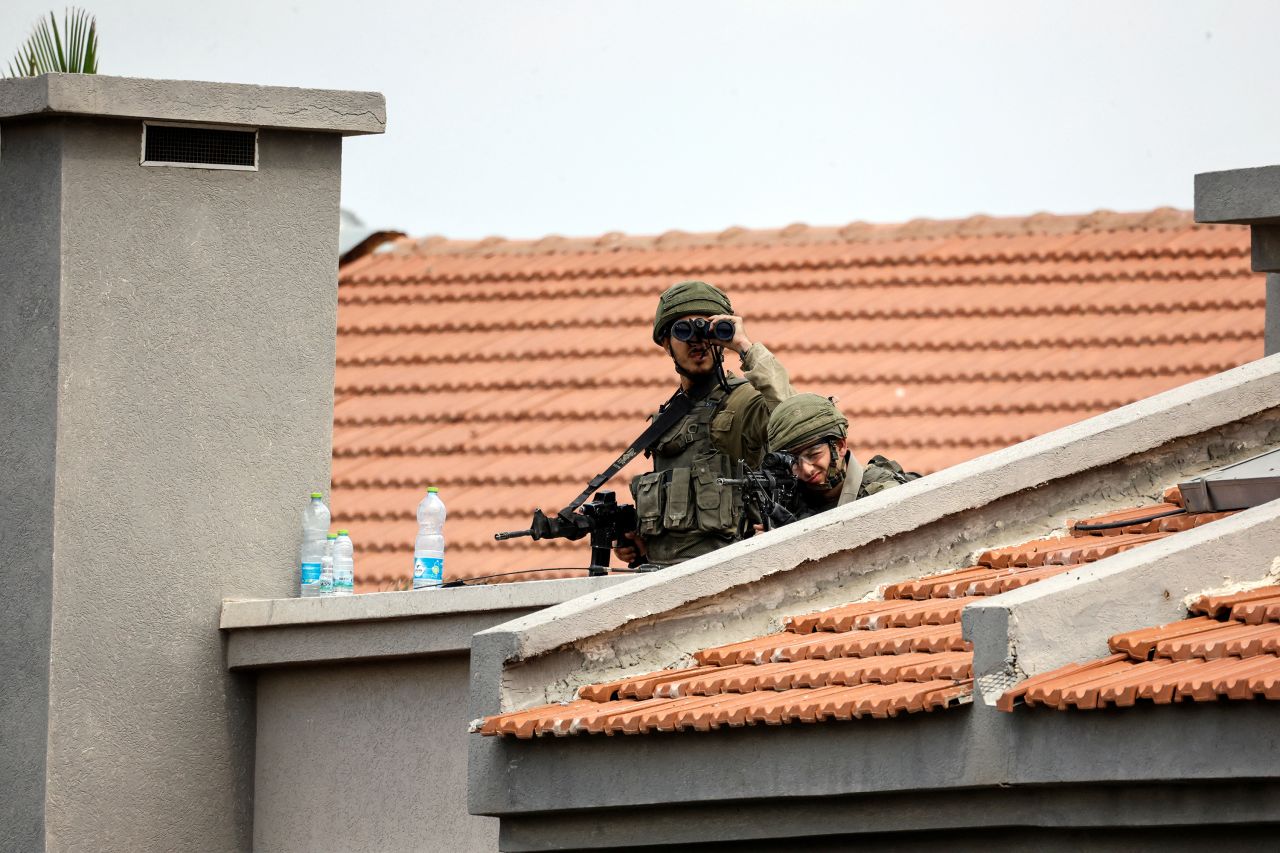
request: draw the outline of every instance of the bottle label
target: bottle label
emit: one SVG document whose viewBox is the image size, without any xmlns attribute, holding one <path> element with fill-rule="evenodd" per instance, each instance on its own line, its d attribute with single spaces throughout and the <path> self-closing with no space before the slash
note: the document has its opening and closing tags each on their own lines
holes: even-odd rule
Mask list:
<svg viewBox="0 0 1280 853">
<path fill-rule="evenodd" d="M 301 582 L 304 584 L 318 584 L 320 580 L 321 570 L 321 566 L 320 562 L 310 563 L 305 562 L 301 564 Z"/>
<path fill-rule="evenodd" d="M 443 568 L 443 557 L 415 557 L 413 569 L 413 589 L 440 586 L 442 582 Z"/>
</svg>

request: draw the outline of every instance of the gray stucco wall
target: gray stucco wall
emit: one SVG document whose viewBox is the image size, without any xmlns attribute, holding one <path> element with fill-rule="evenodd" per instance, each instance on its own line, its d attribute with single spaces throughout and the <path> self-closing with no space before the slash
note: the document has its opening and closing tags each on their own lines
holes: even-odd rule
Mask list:
<svg viewBox="0 0 1280 853">
<path fill-rule="evenodd" d="M 435 850 L 465 853 L 496 850 L 497 820 L 466 814 L 468 654 L 460 653 L 398 662 L 262 670 L 258 676 L 255 850 L 303 853 Z"/>
<path fill-rule="evenodd" d="M 0 490 L 7 572 L 21 577 L 6 589 L 3 637 L 5 750 L 4 838 L 8 849 L 241 850 L 251 846 L 254 682 L 225 668 L 218 609 L 226 596 L 288 596 L 295 585 L 299 516 L 307 493 L 329 481 L 336 304 L 336 259 L 342 116 L 325 108 L 323 93 L 289 90 L 294 100 L 308 103 L 331 132 L 261 130 L 258 172 L 139 166 L 141 122 L 131 119 L 51 114 L 51 96 L 38 81 L 0 81 L 3 150 L 0 154 L 0 279 L 6 299 L 3 379 L 0 439 L 8 468 Z M 256 88 L 115 79 L 109 85 L 161 109 L 166 97 L 186 111 L 254 109 L 265 125 L 274 100 L 256 101 Z M 92 112 L 100 83 L 73 76 L 57 82 L 59 97 L 80 93 L 81 112 Z M 381 109 L 380 95 L 355 98 Z"/>
<path fill-rule="evenodd" d="M 61 134 L 24 126 L 5 127 L 0 139 L 0 300 L 5 307 L 0 313 L 0 459 L 5 467 L 0 482 L 0 589 L 0 691 L 0 728 L 4 733 L 0 753 L 0 850 L 37 850 L 43 842 L 44 787 L 53 547 L 54 472 L 58 346 L 60 161 Z M 3 199 L 22 200 L 22 215 L 18 215 Z"/>
<path fill-rule="evenodd" d="M 260 172 L 139 167 L 137 122 L 58 119 L 64 131 L 60 380 L 47 823 L 50 847 L 74 848 L 91 839 L 109 839 L 118 850 L 245 849 L 249 842 L 252 782 L 252 693 L 247 680 L 224 672 L 217 632 L 220 601 L 229 595 L 287 595 L 294 582 L 298 518 L 307 492 L 328 483 L 336 313 L 334 230 L 337 222 L 341 141 L 336 135 L 260 133 Z"/>
<path fill-rule="evenodd" d="M 412 850 L 493 851 L 497 844 L 497 820 L 467 813 L 468 696 L 471 637 L 478 631 L 572 598 L 590 595 L 629 579 L 613 576 L 332 598 L 224 602 L 221 624 L 228 637 L 228 665 L 257 677 L 256 759 L 254 848 L 279 853 L 334 851 L 395 853 Z"/>
</svg>

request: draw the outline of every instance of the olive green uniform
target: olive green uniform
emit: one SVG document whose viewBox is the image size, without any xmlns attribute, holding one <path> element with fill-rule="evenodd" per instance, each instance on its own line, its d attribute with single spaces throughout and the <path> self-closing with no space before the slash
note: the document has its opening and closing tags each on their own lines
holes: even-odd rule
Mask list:
<svg viewBox="0 0 1280 853">
<path fill-rule="evenodd" d="M 782 400 L 795 394 L 785 369 L 763 344 L 755 343 L 742 354 L 743 378 L 729 376 L 729 393 L 717 385 L 703 398 L 695 401 L 692 410 L 650 447 L 655 469 L 632 480 L 631 489 L 638 517 L 638 531 L 644 538 L 650 564 L 669 565 L 704 554 L 738 540 L 743 506 L 740 487 L 717 484 L 716 479 L 740 476 L 740 459 L 753 469 L 759 466 L 763 454 L 770 411 Z"/>
</svg>

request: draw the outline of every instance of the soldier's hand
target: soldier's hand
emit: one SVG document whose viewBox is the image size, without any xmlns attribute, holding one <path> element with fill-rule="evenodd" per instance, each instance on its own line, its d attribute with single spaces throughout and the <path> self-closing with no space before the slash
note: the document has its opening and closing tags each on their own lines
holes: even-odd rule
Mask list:
<svg viewBox="0 0 1280 853">
<path fill-rule="evenodd" d="M 635 544 L 628 546 L 619 546 L 614 548 L 614 554 L 621 562 L 629 564 L 642 557 L 647 556 L 647 547 L 643 538 L 637 532 L 630 532 L 623 535 Z"/>
<path fill-rule="evenodd" d="M 708 323 L 713 324 L 720 320 L 728 320 L 734 324 L 734 335 L 733 339 L 725 343 L 725 347 L 734 351 L 741 355 L 753 344 L 745 334 L 744 321 L 740 316 L 732 315 L 716 315 L 708 318 Z"/>
</svg>

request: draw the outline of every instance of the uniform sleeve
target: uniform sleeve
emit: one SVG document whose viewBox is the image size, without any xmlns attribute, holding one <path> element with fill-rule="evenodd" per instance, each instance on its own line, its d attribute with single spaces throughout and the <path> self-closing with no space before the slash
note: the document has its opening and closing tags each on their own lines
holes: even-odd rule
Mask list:
<svg viewBox="0 0 1280 853">
<path fill-rule="evenodd" d="M 743 354 L 742 365 L 749 386 L 742 386 L 734 392 L 747 398 L 735 414 L 731 440 L 727 443 L 731 457 L 744 459 L 751 468 L 758 468 L 764 453 L 769 415 L 779 402 L 798 393 L 791 385 L 786 369 L 762 343 L 755 343 Z"/>
<path fill-rule="evenodd" d="M 767 407 L 765 418 L 779 402 L 798 394 L 791 384 L 786 369 L 762 343 L 756 342 L 744 352 L 742 359 L 743 375 L 755 389 L 759 391 Z"/>
</svg>

